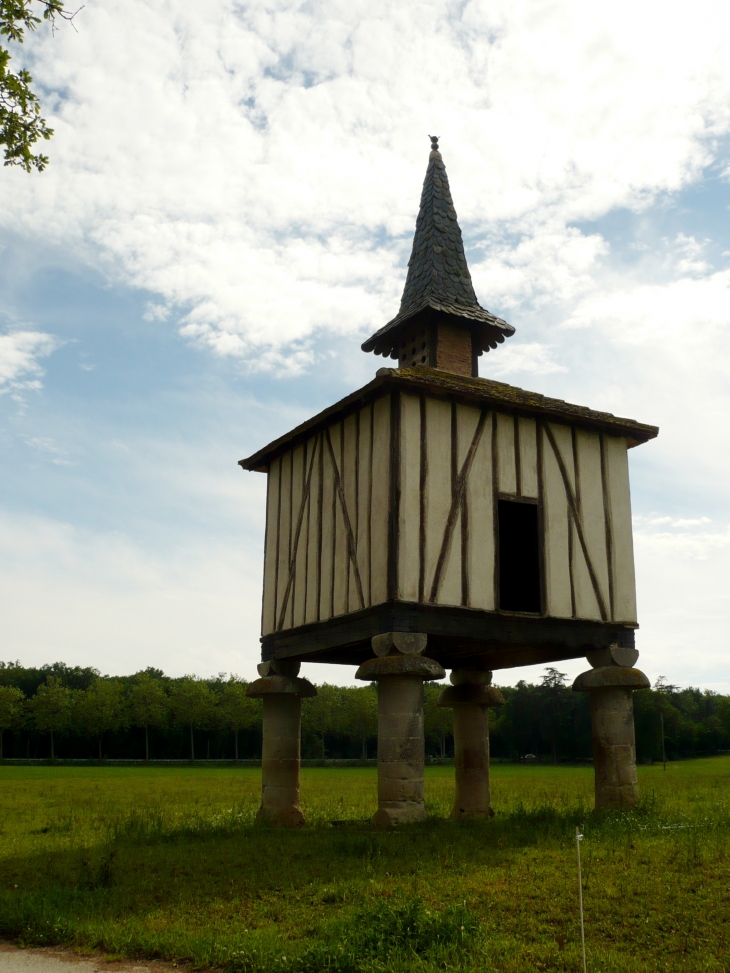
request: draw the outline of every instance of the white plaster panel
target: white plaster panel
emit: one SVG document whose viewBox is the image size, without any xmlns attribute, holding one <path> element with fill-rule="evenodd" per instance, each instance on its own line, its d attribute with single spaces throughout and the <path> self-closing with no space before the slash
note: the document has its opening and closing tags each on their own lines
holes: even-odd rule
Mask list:
<svg viewBox="0 0 730 973">
<path fill-rule="evenodd" d="M 305 564 L 307 577 L 305 611 L 304 623 L 310 623 L 317 620 L 318 605 L 317 595 L 318 587 L 319 516 L 320 468 L 322 442 L 320 437 L 314 437 L 308 444 L 308 462 L 311 456 L 309 450 L 315 450 L 314 463 L 312 469 L 306 523 L 306 559 Z"/>
<path fill-rule="evenodd" d="M 543 432 L 542 452 L 543 458 L 545 585 L 546 589 L 547 615 L 559 617 L 572 617 L 571 581 L 569 560 L 568 515 L 568 503 L 562 475 L 547 434 Z M 574 485 L 573 477 L 572 446 L 570 428 L 550 424 L 551 429 L 568 472 L 570 483 Z"/>
<path fill-rule="evenodd" d="M 371 519 L 372 539 L 371 557 L 372 561 L 372 604 L 379 604 L 387 600 L 389 480 L 390 470 L 390 396 L 385 396 L 374 402 L 373 419 L 373 475 Z"/>
<path fill-rule="evenodd" d="M 358 470 L 358 499 L 357 556 L 363 589 L 363 593 L 366 606 L 371 604 L 369 579 L 370 569 L 370 517 L 372 484 L 371 423 L 371 407 L 368 406 L 360 412 L 360 428 L 358 450 L 359 459 Z"/>
<path fill-rule="evenodd" d="M 473 440 L 480 419 L 481 411 L 473 406 L 457 405 L 457 472 L 460 473 L 462 469 Z M 482 436 L 486 435 L 483 430 Z"/>
<path fill-rule="evenodd" d="M 334 506 L 335 510 L 335 550 L 334 577 L 334 616 L 347 613 L 348 573 L 348 561 L 346 531 L 341 501 L 336 493 Z M 336 463 L 342 483 L 344 464 L 344 444 L 343 423 L 338 423 L 330 428 L 331 441 Z"/>
<path fill-rule="evenodd" d="M 266 635 L 274 630 L 275 622 L 276 578 L 276 565 L 278 541 L 277 534 L 277 517 L 279 494 L 279 481 L 281 461 L 278 457 L 271 463 L 267 477 L 267 508 L 266 545 L 264 563 L 264 575 L 262 617 L 262 634 Z"/>
<path fill-rule="evenodd" d="M 358 418 L 356 414 L 352 414 L 344 420 L 344 440 L 342 476 L 347 509 L 354 543 L 356 547 L 358 532 L 358 506 L 357 501 L 358 479 Z M 348 580 L 347 597 L 347 611 L 355 611 L 361 608 L 357 587 L 355 567 L 346 547 L 346 568 Z"/>
<path fill-rule="evenodd" d="M 429 600 L 451 502 L 451 403 L 433 399 L 426 399 L 426 429 L 428 474 L 426 494 L 425 559 L 425 600 Z"/>
<path fill-rule="evenodd" d="M 420 501 L 420 402 L 417 396 L 402 394 L 401 399 L 401 437 L 399 537 L 398 578 L 398 592 L 401 599 L 409 601 L 418 601 L 418 593 L 420 560 L 419 555 Z"/>
<path fill-rule="evenodd" d="M 518 418 L 519 428 L 520 462 L 521 495 L 530 498 L 538 498 L 538 492 L 536 424 L 533 419 Z"/>
<path fill-rule="evenodd" d="M 302 535 L 303 525 L 299 530 L 299 538 L 297 543 L 297 530 L 302 509 L 302 501 L 304 494 L 304 483 L 306 476 L 306 467 L 305 460 L 306 444 L 296 446 L 292 454 L 292 540 L 291 557 L 296 563 L 289 598 L 289 603 L 285 618 L 284 628 L 304 623 L 304 597 L 306 581 L 304 564 L 306 556 Z"/>
<path fill-rule="evenodd" d="M 516 494 L 515 436 L 515 418 L 508 415 L 497 414 L 497 444 L 498 466 L 498 489 L 500 493 L 511 494 Z"/>
<path fill-rule="evenodd" d="M 469 607 L 492 611 L 495 607 L 494 598 L 494 518 L 491 447 L 493 413 L 487 419 L 473 461 L 466 486 L 469 530 L 468 565 L 469 587 Z"/>
<path fill-rule="evenodd" d="M 333 501 L 334 495 L 334 480 L 333 469 L 328 447 L 325 442 L 323 433 L 322 513 L 321 575 L 319 579 L 319 598 L 320 602 L 319 613 L 320 620 L 324 620 L 332 616 L 332 593 L 334 560 L 333 555 L 334 521 Z"/>
<path fill-rule="evenodd" d="M 609 616 L 609 582 L 601 464 L 600 437 L 597 433 L 576 429 L 575 436 L 577 467 L 578 504 L 583 535 L 607 616 Z M 574 539 L 574 578 L 576 617 L 599 620 L 601 616 L 599 605 L 576 532 Z"/>
<path fill-rule="evenodd" d="M 616 620 L 633 623 L 637 622 L 636 596 L 628 457 L 627 441 L 621 438 L 604 436 L 604 446 L 611 527 L 614 599 L 614 616 Z"/>
<path fill-rule="evenodd" d="M 278 628 L 289 572 L 291 525 L 292 453 L 288 452 L 281 457 L 281 505 L 279 521 L 278 558 L 278 579 L 276 603 L 276 627 Z M 287 619 L 284 619 L 284 628 L 287 624 Z"/>
</svg>

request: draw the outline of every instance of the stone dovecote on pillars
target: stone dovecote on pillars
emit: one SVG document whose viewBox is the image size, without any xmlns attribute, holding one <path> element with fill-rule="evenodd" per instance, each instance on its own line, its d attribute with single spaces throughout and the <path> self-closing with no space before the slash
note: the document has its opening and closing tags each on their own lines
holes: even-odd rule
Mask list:
<svg viewBox="0 0 730 973">
<path fill-rule="evenodd" d="M 627 716 L 631 694 L 647 678 L 633 668 L 637 623 L 628 463 L 628 450 L 657 436 L 658 428 L 478 377 L 478 360 L 513 334 L 515 328 L 477 304 L 442 157 L 433 139 L 400 313 L 363 344 L 363 349 L 397 360 L 397 367 L 381 367 L 372 381 L 247 458 L 241 467 L 266 473 L 268 480 L 261 645 L 263 661 L 274 666 L 320 661 L 360 667 L 357 677 L 379 681 L 379 824 L 400 823 L 422 817 L 422 682 L 450 668 L 454 685 L 442 694 L 442 705 L 454 706 L 457 729 L 457 793 L 453 816 L 481 816 L 489 810 L 487 711 L 499 701 L 484 672 L 531 664 L 545 664 L 588 655 L 593 667 L 573 688 L 591 693 L 597 775 L 610 782 L 596 794 L 599 807 L 632 802 L 633 721 Z M 398 787 L 389 754 L 401 747 L 409 753 Z M 417 737 L 399 738 L 408 711 Z M 473 768 L 465 755 L 478 750 Z"/>
</svg>

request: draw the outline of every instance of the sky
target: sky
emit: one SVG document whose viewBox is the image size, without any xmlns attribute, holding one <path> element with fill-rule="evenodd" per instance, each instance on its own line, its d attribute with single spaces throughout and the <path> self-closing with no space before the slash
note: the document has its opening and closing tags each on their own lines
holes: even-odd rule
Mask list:
<svg viewBox="0 0 730 973">
<path fill-rule="evenodd" d="M 253 674 L 258 660 L 265 476 L 241 471 L 238 460 L 371 379 L 383 360 L 360 352 L 360 343 L 398 311 L 432 134 L 438 134 L 479 303 L 516 326 L 516 336 L 479 361 L 481 375 L 661 427 L 659 438 L 630 452 L 642 669 L 651 677 L 730 693 L 730 441 L 730 4 L 712 1 L 588 4 L 580 0 L 435 0 L 397 5 L 378 1 L 88 0 L 71 25 L 36 31 L 22 51 L 56 136 L 44 147 L 51 164 L 42 174 L 0 169 L 0 588 L 3 659 L 34 665 L 60 660 L 117 675 L 155 666 L 172 675 Z M 353 682 L 352 668 L 308 665 L 305 674 L 316 681 Z M 540 668 L 498 671 L 495 683 L 540 679 Z M 578 660 L 560 666 L 571 678 L 587 666 Z"/>
</svg>

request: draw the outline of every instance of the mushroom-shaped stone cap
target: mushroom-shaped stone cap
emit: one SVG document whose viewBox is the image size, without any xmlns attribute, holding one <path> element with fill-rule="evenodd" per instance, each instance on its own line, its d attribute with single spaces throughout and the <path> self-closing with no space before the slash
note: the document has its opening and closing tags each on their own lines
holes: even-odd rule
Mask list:
<svg viewBox="0 0 730 973">
<path fill-rule="evenodd" d="M 370 681 L 389 676 L 407 676 L 430 680 L 445 678 L 445 671 L 439 663 L 432 659 L 426 657 L 414 655 L 390 655 L 384 657 L 367 660 L 358 669 L 355 675 L 356 679 Z"/>
<path fill-rule="evenodd" d="M 650 688 L 650 682 L 647 676 L 638 669 L 614 666 L 607 666 L 592 669 L 580 674 L 575 680 L 572 687 L 573 691 L 582 692 L 589 692 L 593 690 L 613 688 L 623 688 L 631 690 L 636 690 Z"/>
<path fill-rule="evenodd" d="M 632 647 L 622 647 L 615 643 L 610 646 L 589 651 L 586 655 L 587 660 L 593 668 L 600 668 L 613 665 L 614 666 L 630 668 L 634 667 L 639 657 L 639 651 Z"/>
<path fill-rule="evenodd" d="M 371 641 L 374 654 L 379 657 L 399 654 L 415 656 L 421 655 L 425 650 L 427 643 L 427 635 L 420 633 L 388 632 L 373 637 Z"/>
<path fill-rule="evenodd" d="M 301 665 L 300 661 L 287 659 L 277 660 L 273 659 L 271 660 L 263 661 L 257 665 L 257 671 L 261 677 L 277 675 L 288 677 L 297 677 L 300 671 Z"/>
<path fill-rule="evenodd" d="M 249 685 L 246 691 L 246 695 L 251 698 L 262 698 L 269 695 L 276 694 L 294 695 L 302 697 L 315 697 L 317 693 L 316 688 L 305 678 L 274 675 L 270 675 L 258 679 Z"/>
<path fill-rule="evenodd" d="M 450 680 L 453 686 L 459 686 L 464 684 L 481 685 L 487 685 L 491 684 L 493 674 L 491 670 L 485 669 L 455 669 L 451 671 Z"/>
<path fill-rule="evenodd" d="M 455 686 L 446 687 L 439 696 L 438 707 L 452 707 L 457 705 L 466 704 L 478 705 L 484 707 L 495 707 L 504 705 L 505 701 L 501 692 L 496 688 L 488 685 L 463 683 Z"/>
</svg>

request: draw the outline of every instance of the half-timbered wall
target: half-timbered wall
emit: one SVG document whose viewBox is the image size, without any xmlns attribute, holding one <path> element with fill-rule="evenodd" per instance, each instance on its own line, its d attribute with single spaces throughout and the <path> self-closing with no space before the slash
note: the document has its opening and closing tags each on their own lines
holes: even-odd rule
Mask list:
<svg viewBox="0 0 730 973">
<path fill-rule="evenodd" d="M 268 476 L 264 586 L 262 634 L 316 622 L 384 602 L 387 598 L 391 430 L 391 399 L 385 396 L 338 423 L 329 426 L 271 463 Z"/>
<path fill-rule="evenodd" d="M 359 610 L 391 599 L 494 611 L 499 607 L 497 504 L 499 498 L 537 504 L 541 529 L 542 613 L 551 616 L 632 623 L 636 620 L 633 556 L 626 440 L 571 426 L 509 415 L 421 395 L 392 393 L 373 402 L 274 460 L 269 468 L 263 615 L 263 635 Z"/>
</svg>

